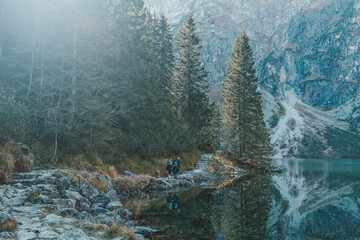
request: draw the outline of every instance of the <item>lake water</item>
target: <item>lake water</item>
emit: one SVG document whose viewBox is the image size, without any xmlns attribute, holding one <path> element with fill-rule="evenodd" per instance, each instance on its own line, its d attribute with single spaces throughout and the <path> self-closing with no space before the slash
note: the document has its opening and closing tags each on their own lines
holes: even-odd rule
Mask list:
<svg viewBox="0 0 360 240">
<path fill-rule="evenodd" d="M 258 176 L 249 174 L 227 186 L 216 189 L 196 189 L 160 196 L 149 196 L 138 200 L 132 209 L 135 213 L 135 219 L 141 219 L 140 224 L 155 226 L 160 230 L 156 234 L 146 236 L 150 239 L 206 239 L 293 239 L 360 239 L 360 160 L 289 160 L 281 159 L 272 161 L 274 165 L 281 166 L 283 170 L 283 174 Z"/>
</svg>

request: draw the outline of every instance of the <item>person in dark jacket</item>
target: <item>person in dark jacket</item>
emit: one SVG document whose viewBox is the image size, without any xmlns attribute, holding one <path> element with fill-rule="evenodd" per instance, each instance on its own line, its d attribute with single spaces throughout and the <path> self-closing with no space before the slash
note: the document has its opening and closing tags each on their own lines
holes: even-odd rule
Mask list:
<svg viewBox="0 0 360 240">
<path fill-rule="evenodd" d="M 173 165 L 173 170 L 175 177 L 175 179 L 177 179 L 180 171 L 181 166 L 180 161 L 180 157 L 177 157 L 174 162 Z"/>
<path fill-rule="evenodd" d="M 173 159 L 169 158 L 166 163 L 166 168 L 168 172 L 168 176 L 170 179 L 171 175 L 171 174 L 173 166 L 172 160 Z"/>
</svg>

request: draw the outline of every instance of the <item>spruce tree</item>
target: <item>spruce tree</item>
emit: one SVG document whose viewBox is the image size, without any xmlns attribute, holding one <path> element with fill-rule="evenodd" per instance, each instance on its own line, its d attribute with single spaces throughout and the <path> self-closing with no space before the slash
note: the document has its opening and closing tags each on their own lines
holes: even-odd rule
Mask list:
<svg viewBox="0 0 360 240">
<path fill-rule="evenodd" d="M 269 137 L 263 116 L 262 107 L 261 94 L 258 90 L 258 80 L 256 76 L 256 72 L 254 65 L 253 51 L 249 43 L 249 39 L 244 31 L 241 37 L 237 37 L 231 57 L 231 61 L 228 66 L 226 78 L 223 85 L 223 91 L 222 95 L 224 100 L 222 122 L 223 125 L 224 149 L 229 158 L 243 160 L 251 160 L 259 163 L 267 153 L 269 149 Z"/>
<path fill-rule="evenodd" d="M 173 43 L 174 39 L 172 31 L 170 26 L 165 15 L 163 13 L 160 18 L 157 22 L 156 31 L 155 43 L 155 47 L 156 61 L 158 65 L 157 67 L 159 72 L 159 89 L 161 96 L 162 103 L 166 104 L 169 103 L 172 98 L 171 89 L 172 91 L 172 83 L 174 72 L 174 64 L 175 60 Z"/>
<path fill-rule="evenodd" d="M 209 100 L 207 94 L 209 87 L 207 80 L 208 73 L 204 68 L 200 60 L 201 55 L 202 45 L 198 30 L 193 15 L 190 13 L 186 22 L 177 40 L 176 44 L 178 55 L 176 62 L 174 89 L 176 111 L 181 122 L 194 134 L 195 140 L 200 148 L 207 149 L 211 145 L 208 140 L 212 129 L 212 120 L 214 113 L 213 109 L 209 104 Z"/>
</svg>

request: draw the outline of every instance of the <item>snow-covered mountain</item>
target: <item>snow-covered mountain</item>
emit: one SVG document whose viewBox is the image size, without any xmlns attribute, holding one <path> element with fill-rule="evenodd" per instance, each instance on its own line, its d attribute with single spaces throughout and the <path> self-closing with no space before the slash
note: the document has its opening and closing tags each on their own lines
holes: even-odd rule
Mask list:
<svg viewBox="0 0 360 240">
<path fill-rule="evenodd" d="M 176 34 L 180 30 L 188 12 L 194 12 L 204 42 L 203 61 L 208 71 L 212 72 L 209 80 L 214 87 L 222 82 L 236 36 L 245 29 L 250 37 L 255 55 L 258 74 L 263 91 L 265 116 L 271 132 L 271 141 L 276 151 L 275 157 L 333 157 L 360 158 L 360 64 L 360 0 L 193 0 L 145 0 L 145 5 L 157 13 L 164 12 L 168 17 Z M 217 95 L 222 91 L 216 90 Z"/>
</svg>

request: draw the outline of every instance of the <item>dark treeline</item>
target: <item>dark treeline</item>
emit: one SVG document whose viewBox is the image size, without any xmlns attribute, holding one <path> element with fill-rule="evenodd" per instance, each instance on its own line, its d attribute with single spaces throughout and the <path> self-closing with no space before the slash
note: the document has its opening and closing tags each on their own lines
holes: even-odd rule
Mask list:
<svg viewBox="0 0 360 240">
<path fill-rule="evenodd" d="M 37 0 L 1 0 L 0 69 L 1 104 L 0 111 L 0 132 L 2 141 L 10 139 L 27 143 L 39 154 L 46 159 L 54 159 L 70 154 L 95 153 L 111 155 L 136 154 L 145 157 L 164 155 L 197 149 L 212 151 L 215 147 L 212 129 L 214 109 L 209 103 L 207 96 L 206 73 L 199 62 L 201 43 L 193 18 L 189 15 L 188 22 L 176 44 L 173 35 L 165 16 L 155 16 L 146 9 L 142 0 L 111 0 L 107 1 L 89 0 L 65 0 L 59 1 Z M 175 60 L 175 44 L 177 51 Z"/>
</svg>

